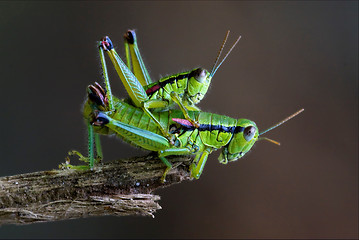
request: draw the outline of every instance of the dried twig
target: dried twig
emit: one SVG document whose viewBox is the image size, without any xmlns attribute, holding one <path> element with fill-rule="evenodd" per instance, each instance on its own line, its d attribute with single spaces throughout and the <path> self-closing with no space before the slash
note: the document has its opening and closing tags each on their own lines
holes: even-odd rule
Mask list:
<svg viewBox="0 0 359 240">
<path fill-rule="evenodd" d="M 93 216 L 116 215 L 139 215 L 152 216 L 155 211 L 162 208 L 157 202 L 161 197 L 151 194 L 154 190 L 189 179 L 188 166 L 191 158 L 185 157 L 169 158 L 175 167 L 167 175 L 165 183 L 159 182 L 165 168 L 160 160 L 152 156 L 145 156 L 111 162 L 96 167 L 93 171 L 87 170 L 56 170 L 37 172 L 4 177 L 0 177 L 0 224 L 27 224 L 31 223 L 62 220 Z"/>
</svg>

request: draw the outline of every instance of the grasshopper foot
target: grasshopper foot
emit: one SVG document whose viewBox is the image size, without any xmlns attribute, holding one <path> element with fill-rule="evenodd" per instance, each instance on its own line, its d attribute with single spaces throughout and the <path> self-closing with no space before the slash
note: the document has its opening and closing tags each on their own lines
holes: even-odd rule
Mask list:
<svg viewBox="0 0 359 240">
<path fill-rule="evenodd" d="M 76 155 L 80 158 L 77 160 L 87 163 L 89 163 L 89 159 L 88 157 L 84 157 L 81 153 L 75 150 L 70 151 L 68 152 L 68 156 L 72 156 Z"/>
<path fill-rule="evenodd" d="M 161 160 L 166 166 L 166 168 L 161 178 L 161 183 L 167 182 L 166 181 L 166 176 L 168 172 L 172 169 L 172 164 L 164 157 L 159 156 L 159 157 Z"/>
<path fill-rule="evenodd" d="M 166 181 L 166 177 L 167 173 L 171 170 L 172 167 L 167 167 L 163 174 L 161 178 L 161 183 L 165 183 Z"/>
<path fill-rule="evenodd" d="M 199 179 L 200 175 L 196 170 L 196 166 L 193 162 L 190 166 L 190 175 L 191 179 Z"/>
<path fill-rule="evenodd" d="M 88 170 L 90 169 L 89 165 L 76 165 L 78 166 L 72 165 L 70 163 L 70 158 L 68 157 L 66 157 L 66 159 L 65 163 L 63 163 L 59 164 L 59 169 L 65 170 L 66 169 L 83 170 Z"/>
<path fill-rule="evenodd" d="M 89 157 L 86 157 L 84 156 L 79 152 L 75 150 L 73 150 L 68 152 L 68 157 L 67 155 L 65 163 L 60 164 L 59 167 L 61 169 L 69 169 L 82 170 L 86 170 L 90 169 L 89 162 L 90 162 Z M 71 165 L 70 162 L 70 156 L 73 156 L 76 155 L 79 157 L 78 160 L 84 162 L 88 164 L 86 165 Z M 96 164 L 100 163 L 102 159 L 98 157 L 94 159 L 94 163 Z"/>
</svg>

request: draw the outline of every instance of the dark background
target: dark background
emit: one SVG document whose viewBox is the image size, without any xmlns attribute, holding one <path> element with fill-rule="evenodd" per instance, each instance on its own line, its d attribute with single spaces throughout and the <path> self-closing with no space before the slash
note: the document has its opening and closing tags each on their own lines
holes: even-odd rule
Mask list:
<svg viewBox="0 0 359 240">
<path fill-rule="evenodd" d="M 157 212 L 154 219 L 143 217 L 105 217 L 20 226 L 0 226 L 0 238 L 41 238 L 45 237 L 74 238 L 253 238 L 358 238 L 358 1 L 291 1 L 167 2 L 163 1 L 47 2 L 8 2 L 0 1 L 0 76 L 1 86 L 0 151 L 1 157 L 0 176 L 57 168 L 71 148 L 86 151 L 86 132 L 80 112 L 87 84 L 101 80 L 99 59 L 96 43 L 104 34 L 110 36 L 123 58 L 124 54 L 122 35 L 129 28 L 136 29 L 144 58 L 153 79 L 201 66 L 211 69 L 226 30 L 231 30 L 228 46 L 241 34 L 242 39 L 215 76 L 208 95 L 199 105 L 203 110 L 222 114 L 237 118 L 244 117 L 255 121 L 262 130 L 304 107 L 304 113 L 266 135 L 283 143 L 280 147 L 267 142 L 259 142 L 245 158 L 226 166 L 217 163 L 218 151 L 211 155 L 200 180 L 188 182 L 158 191 L 163 209 Z M 139 155 L 136 149 L 114 138 L 103 137 L 105 161 Z M 121 83 L 111 68 L 110 77 L 115 95 L 126 97 Z"/>
</svg>

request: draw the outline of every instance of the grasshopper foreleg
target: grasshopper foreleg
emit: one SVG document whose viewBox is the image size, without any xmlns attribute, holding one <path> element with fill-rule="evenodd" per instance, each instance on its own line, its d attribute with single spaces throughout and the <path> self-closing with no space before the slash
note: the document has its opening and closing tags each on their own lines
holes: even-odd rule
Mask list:
<svg viewBox="0 0 359 240">
<path fill-rule="evenodd" d="M 172 169 L 172 165 L 165 157 L 165 156 L 176 155 L 187 155 L 191 154 L 191 150 L 188 148 L 169 148 L 171 149 L 166 149 L 158 152 L 158 155 L 161 160 L 166 166 L 166 168 L 161 178 L 161 181 L 162 183 L 166 181 L 166 176 L 168 172 Z"/>
<path fill-rule="evenodd" d="M 211 153 L 213 149 L 210 147 L 206 147 L 203 152 L 201 152 L 197 153 L 195 158 L 190 167 L 191 175 L 191 177 L 196 178 L 194 179 L 199 179 L 200 175 L 201 175 L 206 162 L 209 154 Z"/>
<path fill-rule="evenodd" d="M 89 169 L 93 170 L 95 164 L 99 163 L 102 159 L 103 158 L 101 145 L 100 142 L 99 134 L 95 133 L 94 133 L 92 124 L 89 122 L 87 123 L 88 129 L 88 156 L 86 157 L 78 151 L 77 150 L 73 150 L 68 152 L 68 156 L 65 163 L 60 165 L 59 167 L 62 168 L 66 168 L 84 170 Z M 78 161 L 79 160 L 89 164 L 87 165 L 83 165 L 75 166 L 70 164 L 70 160 L 69 156 L 75 156 L 75 155 L 79 157 Z M 96 148 L 96 159 L 94 156 L 95 149 L 93 148 Z"/>
<path fill-rule="evenodd" d="M 197 128 L 199 127 L 199 123 L 196 121 L 190 118 L 189 114 L 188 113 L 187 109 L 184 105 L 176 92 L 171 92 L 170 97 L 171 95 L 172 100 L 178 105 L 183 113 L 185 118 L 190 122 L 191 122 L 192 125 Z"/>
</svg>

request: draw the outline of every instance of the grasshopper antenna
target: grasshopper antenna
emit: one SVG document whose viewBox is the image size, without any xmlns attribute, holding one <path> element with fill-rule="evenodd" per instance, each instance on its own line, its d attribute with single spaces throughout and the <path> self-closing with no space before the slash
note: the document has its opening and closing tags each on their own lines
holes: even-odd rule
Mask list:
<svg viewBox="0 0 359 240">
<path fill-rule="evenodd" d="M 259 141 L 260 140 L 265 140 L 275 144 L 279 146 L 280 146 L 280 143 L 272 139 L 265 137 L 261 137 L 257 140 Z"/>
<path fill-rule="evenodd" d="M 276 124 L 264 131 L 259 134 L 260 135 L 261 135 L 268 132 L 281 125 L 292 118 L 296 116 L 305 110 L 303 109 L 300 110 L 293 114 Z M 262 138 L 265 140 L 271 141 L 270 140 L 272 141 L 270 142 L 276 141 L 266 138 Z"/>
<path fill-rule="evenodd" d="M 214 68 L 215 70 L 216 64 L 217 64 L 221 54 L 223 50 L 227 40 L 230 33 L 230 30 L 228 30 L 224 39 L 221 45 L 221 47 L 219 51 L 214 64 L 212 68 L 211 75 L 212 76 L 214 75 L 212 75 Z"/>
<path fill-rule="evenodd" d="M 220 50 L 214 65 L 211 72 L 210 76 L 213 77 L 216 72 L 221 65 L 226 59 L 234 48 L 238 42 L 241 38 L 241 36 L 239 36 L 235 43 L 232 46 L 220 63 L 216 66 L 217 63 L 219 59 L 221 53 L 223 49 L 227 39 L 230 31 L 228 30 L 225 38 L 223 42 Z"/>
</svg>

